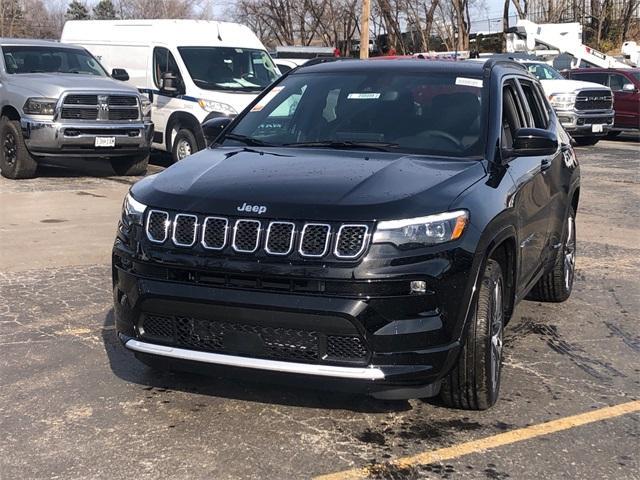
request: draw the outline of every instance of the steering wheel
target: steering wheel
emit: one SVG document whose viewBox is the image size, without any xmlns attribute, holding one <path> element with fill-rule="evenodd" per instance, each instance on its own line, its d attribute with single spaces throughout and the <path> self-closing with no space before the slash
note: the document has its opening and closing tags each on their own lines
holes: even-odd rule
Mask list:
<svg viewBox="0 0 640 480">
<path fill-rule="evenodd" d="M 457 148 L 455 149 L 462 150 L 465 148 L 463 144 L 459 140 L 449 133 L 444 131 L 436 130 L 430 130 L 423 135 L 430 136 L 442 139 L 448 142 Z"/>
</svg>

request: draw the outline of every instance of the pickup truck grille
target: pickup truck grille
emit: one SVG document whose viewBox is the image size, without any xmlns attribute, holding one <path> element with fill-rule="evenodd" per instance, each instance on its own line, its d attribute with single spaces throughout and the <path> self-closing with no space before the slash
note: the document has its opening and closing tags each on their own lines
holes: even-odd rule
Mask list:
<svg viewBox="0 0 640 480">
<path fill-rule="evenodd" d="M 612 108 L 612 103 L 613 101 L 612 96 L 608 91 L 602 90 L 585 90 L 578 93 L 576 100 L 576 110 L 608 110 Z"/>
<path fill-rule="evenodd" d="M 138 98 L 133 95 L 126 95 L 116 94 L 112 95 L 104 94 L 69 94 L 64 98 L 60 114 L 60 119 L 67 120 L 106 121 L 125 121 L 138 120 L 140 117 L 140 112 L 138 104 Z"/>
<path fill-rule="evenodd" d="M 248 219 L 244 218 L 235 219 L 217 216 L 200 216 L 191 214 L 175 213 L 154 209 L 147 213 L 145 223 L 146 236 L 152 243 L 168 247 L 195 248 L 203 252 L 247 255 L 247 254 L 318 259 L 332 257 L 341 260 L 353 260 L 362 256 L 368 245 L 370 237 L 370 227 L 366 224 L 345 224 Z"/>
</svg>

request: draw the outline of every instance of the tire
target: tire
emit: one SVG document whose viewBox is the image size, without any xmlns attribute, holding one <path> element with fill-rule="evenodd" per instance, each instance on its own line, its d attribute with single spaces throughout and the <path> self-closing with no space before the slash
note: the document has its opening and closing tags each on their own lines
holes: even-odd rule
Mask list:
<svg viewBox="0 0 640 480">
<path fill-rule="evenodd" d="M 562 302 L 568 299 L 572 290 L 575 272 L 576 242 L 575 213 L 572 207 L 570 209 L 565 224 L 562 240 L 562 247 L 558 249 L 553 268 L 550 272 L 544 275 L 535 285 L 527 297 L 530 300 L 546 302 Z"/>
<path fill-rule="evenodd" d="M 470 318 L 462 349 L 457 363 L 450 373 L 443 379 L 440 394 L 441 401 L 448 407 L 469 410 L 484 410 L 495 404 L 499 394 L 502 359 L 503 329 L 505 321 L 504 288 L 503 274 L 500 264 L 489 258 L 483 274 L 476 302 Z"/>
<path fill-rule="evenodd" d="M 614 139 L 618 137 L 618 136 L 623 132 L 619 130 L 615 131 L 609 131 L 606 137 L 609 139 Z"/>
<path fill-rule="evenodd" d="M 24 179 L 34 177 L 37 169 L 37 163 L 30 154 L 26 146 L 19 121 L 13 120 L 3 116 L 0 120 L 0 172 L 5 178 L 14 179 Z"/>
<path fill-rule="evenodd" d="M 582 146 L 592 146 L 598 143 L 601 138 L 602 137 L 579 137 L 575 138 L 577 145 Z"/>
<path fill-rule="evenodd" d="M 137 176 L 144 175 L 147 170 L 149 159 L 149 153 L 144 155 L 142 155 L 127 157 L 118 157 L 110 159 L 111 166 L 118 176 Z"/>
<path fill-rule="evenodd" d="M 188 129 L 182 128 L 177 133 L 172 146 L 172 158 L 174 163 L 175 163 L 198 151 L 199 149 L 196 137 L 192 131 Z"/>
</svg>

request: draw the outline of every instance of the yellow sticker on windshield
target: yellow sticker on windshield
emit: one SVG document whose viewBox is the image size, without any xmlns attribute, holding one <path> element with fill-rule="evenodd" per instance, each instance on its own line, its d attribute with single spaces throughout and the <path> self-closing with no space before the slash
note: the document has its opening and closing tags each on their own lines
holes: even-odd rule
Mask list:
<svg viewBox="0 0 640 480">
<path fill-rule="evenodd" d="M 254 105 L 250 111 L 253 112 L 257 112 L 261 111 L 264 107 L 268 105 L 273 98 L 279 94 L 284 88 L 284 86 L 277 86 L 271 90 Z"/>
</svg>

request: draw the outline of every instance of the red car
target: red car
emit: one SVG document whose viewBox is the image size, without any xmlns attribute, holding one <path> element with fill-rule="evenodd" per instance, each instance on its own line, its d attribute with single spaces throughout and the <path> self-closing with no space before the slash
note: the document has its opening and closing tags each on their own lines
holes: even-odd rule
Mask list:
<svg viewBox="0 0 640 480">
<path fill-rule="evenodd" d="M 614 101 L 615 117 L 614 126 L 609 135 L 615 136 L 623 131 L 640 131 L 640 68 L 619 69 L 589 68 L 567 70 L 562 74 L 567 78 L 598 83 L 610 87 L 614 95 Z"/>
</svg>

